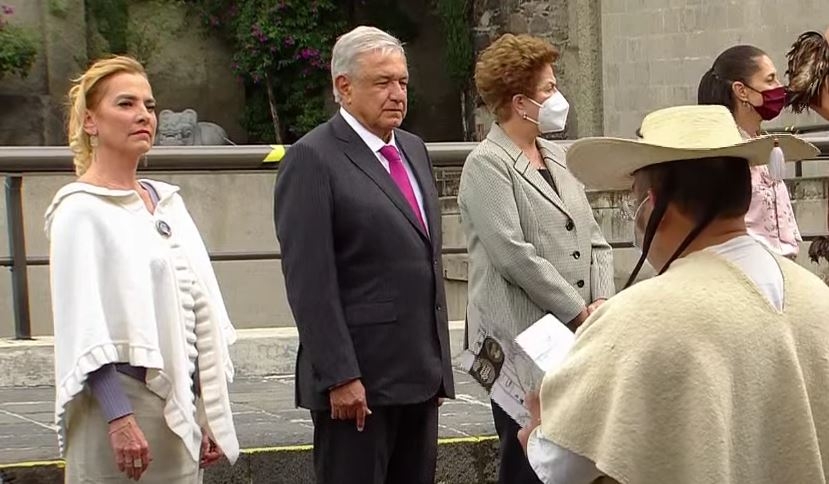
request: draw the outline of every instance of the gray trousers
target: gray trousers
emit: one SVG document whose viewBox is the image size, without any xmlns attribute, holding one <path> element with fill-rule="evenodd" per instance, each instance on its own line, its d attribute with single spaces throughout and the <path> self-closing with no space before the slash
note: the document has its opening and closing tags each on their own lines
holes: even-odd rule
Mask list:
<svg viewBox="0 0 829 484">
<path fill-rule="evenodd" d="M 169 429 L 163 415 L 165 402 L 137 379 L 118 373 L 124 390 L 133 407 L 135 418 L 149 445 L 150 464 L 138 482 L 145 484 L 201 484 L 202 473 L 197 462 L 193 461 L 180 438 Z M 86 388 L 72 403 L 67 425 L 65 482 L 69 484 L 126 484 L 135 482 L 128 479 L 126 475 L 118 470 L 109 440 L 107 421 L 94 397 Z"/>
</svg>

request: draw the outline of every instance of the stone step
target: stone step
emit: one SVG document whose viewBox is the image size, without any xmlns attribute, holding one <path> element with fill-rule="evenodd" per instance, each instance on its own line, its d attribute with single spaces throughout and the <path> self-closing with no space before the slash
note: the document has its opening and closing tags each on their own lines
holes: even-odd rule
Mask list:
<svg viewBox="0 0 829 484">
<path fill-rule="evenodd" d="M 231 356 L 238 378 L 263 377 L 278 375 L 293 375 L 298 344 L 298 335 L 295 327 L 237 329 L 237 341 L 231 348 Z M 0 339 L 0 368 L 4 369 L 0 374 L 0 387 L 26 387 L 54 385 L 54 338 L 49 335 L 31 340 Z M 451 321 L 450 325 L 450 342 L 453 354 L 457 354 L 463 347 L 464 321 Z"/>
</svg>

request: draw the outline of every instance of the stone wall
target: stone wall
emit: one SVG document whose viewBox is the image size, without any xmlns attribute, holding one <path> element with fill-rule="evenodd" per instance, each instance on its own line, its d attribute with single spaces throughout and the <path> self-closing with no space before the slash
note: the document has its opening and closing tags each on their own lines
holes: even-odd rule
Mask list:
<svg viewBox="0 0 829 484">
<path fill-rule="evenodd" d="M 600 2 L 593 0 L 475 0 L 473 7 L 473 26 L 476 55 L 494 40 L 504 33 L 528 33 L 548 40 L 561 51 L 561 57 L 554 68 L 562 91 L 572 105 L 565 137 L 574 138 L 601 134 L 602 127 Z M 485 134 L 491 119 L 481 110 L 478 115 L 478 134 Z"/>
<path fill-rule="evenodd" d="M 148 173 L 152 177 L 178 184 L 210 252 L 265 252 L 279 250 L 273 225 L 272 199 L 276 172 L 197 174 Z M 293 322 L 287 302 L 279 260 L 219 262 L 214 264 L 231 317 L 238 328 L 291 326 Z M 803 234 L 827 234 L 827 203 L 829 199 L 829 161 L 806 163 L 804 174 L 817 177 L 793 180 L 789 183 L 797 219 Z M 29 256 L 47 256 L 48 244 L 43 231 L 43 215 L 53 195 L 59 187 L 71 180 L 70 176 L 32 176 L 24 178 L 23 193 L 26 243 Z M 441 200 L 444 249 L 465 249 L 466 244 L 456 200 L 461 166 L 436 167 L 435 173 Z M 620 216 L 620 192 L 588 192 L 597 219 L 607 239 L 613 243 L 629 243 L 633 234 L 631 224 Z M 34 335 L 51 335 L 51 312 L 47 266 L 29 267 L 30 303 Z M 463 319 L 466 302 L 467 256 L 463 253 L 443 255 L 450 319 Z M 0 268 L 0 337 L 12 335 L 11 277 L 8 268 Z M 637 254 L 632 248 L 615 250 L 616 283 L 620 288 L 634 264 Z M 816 266 L 807 261 L 808 244 L 804 244 L 799 263 L 829 278 L 829 265 Z M 8 237 L 3 230 L 0 234 L 0 256 L 8 257 Z M 4 197 L 0 196 L 0 227 L 6 226 Z M 643 277 L 653 274 L 646 270 Z"/>
<path fill-rule="evenodd" d="M 604 135 L 632 137 L 646 113 L 659 108 L 679 104 L 695 104 L 699 80 L 722 51 L 736 44 L 752 44 L 768 52 L 782 77 L 786 69 L 785 53 L 800 32 L 811 30 L 824 31 L 828 22 L 826 0 L 603 0 L 601 4 L 604 116 Z M 768 125 L 814 124 L 819 118 L 805 115 L 797 116 L 789 114 L 781 117 Z"/>
<path fill-rule="evenodd" d="M 82 0 L 49 1 L 45 0 L 4 0 L 3 3 L 12 6 L 16 11 L 10 20 L 40 33 L 39 54 L 34 66 L 26 78 L 7 76 L 0 80 L 0 145 L 33 145 L 56 144 L 64 138 L 64 116 L 63 105 L 71 77 L 75 76 L 85 61 L 86 49 L 85 21 Z"/>
<path fill-rule="evenodd" d="M 269 252 L 279 249 L 273 223 L 273 190 L 276 172 L 204 174 L 149 173 L 141 175 L 163 180 L 180 186 L 183 196 L 210 252 Z M 219 262 L 214 264 L 229 310 L 237 325 L 244 328 L 286 326 L 293 325 L 286 298 L 279 260 Z M 23 183 L 24 226 L 28 256 L 48 256 L 48 241 L 45 236 L 43 216 L 55 192 L 73 179 L 70 175 L 26 176 Z M 30 266 L 28 271 L 33 335 L 51 334 L 51 310 L 48 280 L 48 268 L 44 266 Z M 446 209 L 444 229 L 447 233 L 446 247 L 465 247 L 454 209 L 461 166 L 435 167 L 437 184 Z M 8 268 L 0 266 L 0 337 L 12 335 L 13 319 L 11 295 L 11 275 Z M 5 198 L 0 192 L 0 258 L 9 256 Z M 453 317 L 461 317 L 464 301 L 451 305 Z M 4 180 L 0 176 L 0 191 Z"/>
<path fill-rule="evenodd" d="M 206 31 L 197 17 L 187 14 L 186 9 L 179 5 L 132 1 L 129 8 L 130 21 L 141 30 L 141 35 L 149 39 L 156 38 L 155 46 L 145 63 L 160 109 L 170 109 L 177 112 L 191 107 L 197 111 L 200 121 L 214 122 L 225 128 L 229 138 L 236 144 L 247 143 L 247 135 L 240 122 L 245 102 L 244 86 L 234 75 L 231 68 L 232 53 L 216 34 Z"/>
<path fill-rule="evenodd" d="M 84 0 L 3 0 L 16 9 L 11 19 L 41 34 L 38 58 L 30 74 L 22 79 L 10 76 L 0 80 L 0 145 L 65 145 L 65 101 L 71 79 L 77 77 L 88 64 L 88 52 L 95 51 L 95 35 L 88 35 Z M 186 17 L 184 7 L 160 2 L 135 1 L 130 4 L 130 20 L 135 29 L 153 49 L 148 54 L 147 71 L 161 109 L 181 110 L 185 108 L 196 108 L 202 121 L 213 121 L 223 126 L 232 140 L 244 144 L 246 136 L 239 123 L 245 99 L 242 87 L 233 76 L 231 69 L 231 53 L 217 38 L 208 35 L 197 18 Z"/>
<path fill-rule="evenodd" d="M 160 109 L 182 110 L 190 107 L 198 111 L 200 120 L 215 122 L 225 128 L 230 139 L 237 144 L 247 143 L 247 135 L 239 123 L 246 102 L 244 87 L 231 72 L 232 53 L 216 35 L 205 30 L 197 16 L 189 14 L 185 6 L 171 2 L 148 0 L 129 1 L 129 44 L 144 61 Z M 88 63 L 88 57 L 106 51 L 106 41 L 97 32 L 94 19 L 87 24 L 84 0 L 3 0 L 17 10 L 12 20 L 41 33 L 41 51 L 31 74 L 25 79 L 7 78 L 0 81 L 0 145 L 57 145 L 65 143 L 63 105 L 70 79 L 77 76 Z M 412 79 L 411 109 L 405 125 L 428 141 L 457 141 L 463 138 L 459 92 L 449 78 L 441 57 L 444 43 L 444 34 L 430 0 L 401 1 L 401 9 L 417 23 L 418 34 L 406 46 Z"/>
</svg>

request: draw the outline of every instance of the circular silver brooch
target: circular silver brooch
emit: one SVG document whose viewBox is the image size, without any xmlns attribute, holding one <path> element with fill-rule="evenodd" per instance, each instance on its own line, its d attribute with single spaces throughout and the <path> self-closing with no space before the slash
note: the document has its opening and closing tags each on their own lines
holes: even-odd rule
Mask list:
<svg viewBox="0 0 829 484">
<path fill-rule="evenodd" d="M 156 223 L 156 228 L 159 233 L 165 238 L 169 238 L 172 233 L 171 227 L 166 222 L 162 220 L 158 220 Z"/>
</svg>

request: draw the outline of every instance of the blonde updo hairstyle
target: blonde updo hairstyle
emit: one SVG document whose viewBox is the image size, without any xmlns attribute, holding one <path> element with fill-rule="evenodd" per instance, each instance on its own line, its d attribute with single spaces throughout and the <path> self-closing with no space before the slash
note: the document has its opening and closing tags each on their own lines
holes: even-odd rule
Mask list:
<svg viewBox="0 0 829 484">
<path fill-rule="evenodd" d="M 109 78 L 119 73 L 138 74 L 146 77 L 146 73 L 142 65 L 133 58 L 126 56 L 117 56 L 96 61 L 86 72 L 73 81 L 73 85 L 69 92 L 69 113 L 67 129 L 69 147 L 74 154 L 74 164 L 76 173 L 79 177 L 86 172 L 92 162 L 93 156 L 93 149 L 90 136 L 84 129 L 85 119 L 87 111 L 96 107 L 100 101 L 105 82 Z"/>
<path fill-rule="evenodd" d="M 500 121 L 506 121 L 510 116 L 512 96 L 520 94 L 530 97 L 534 94 L 539 78 L 539 71 L 546 65 L 550 65 L 558 59 L 559 51 L 548 42 L 540 38 L 525 34 L 515 35 L 507 33 L 503 35 L 487 47 L 480 55 L 475 67 L 474 79 L 479 95 L 491 113 Z"/>
</svg>

